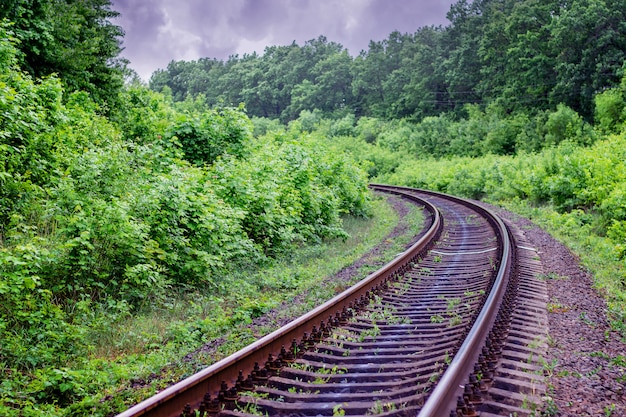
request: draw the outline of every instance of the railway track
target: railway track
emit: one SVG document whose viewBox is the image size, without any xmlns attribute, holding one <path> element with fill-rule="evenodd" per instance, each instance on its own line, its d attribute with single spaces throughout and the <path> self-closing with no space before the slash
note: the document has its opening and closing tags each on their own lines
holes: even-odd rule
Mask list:
<svg viewBox="0 0 626 417">
<path fill-rule="evenodd" d="M 525 246 L 522 231 L 512 231 L 493 213 L 468 201 L 425 191 L 372 184 L 375 190 L 399 195 L 425 207 L 428 220 L 418 241 L 394 261 L 321 306 L 238 352 L 122 413 L 118 417 L 142 416 L 250 415 L 293 416 L 381 415 L 444 416 L 525 416 L 539 409 L 544 391 L 541 376 L 541 358 L 545 348 L 545 283 L 535 278 L 541 269 L 532 248 Z"/>
</svg>

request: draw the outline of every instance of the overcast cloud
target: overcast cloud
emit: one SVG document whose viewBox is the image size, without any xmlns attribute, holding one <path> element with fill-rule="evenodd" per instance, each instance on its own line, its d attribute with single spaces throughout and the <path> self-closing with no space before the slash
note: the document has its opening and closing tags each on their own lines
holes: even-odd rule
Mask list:
<svg viewBox="0 0 626 417">
<path fill-rule="evenodd" d="M 261 54 L 266 46 L 277 45 L 287 45 L 294 41 L 300 45 L 321 35 L 325 35 L 328 40 L 340 43 L 354 56 L 366 49 L 370 40 L 380 41 L 386 38 L 394 30 L 411 33 L 424 26 L 449 24 L 445 16 L 454 0 L 112 0 L 113 9 L 122 14 L 115 22 L 125 30 L 122 55 L 131 61 L 131 66 L 146 82 L 155 70 L 166 67 L 171 60 L 193 60 L 203 57 L 226 59 L 231 55 L 257 52 Z"/>
</svg>

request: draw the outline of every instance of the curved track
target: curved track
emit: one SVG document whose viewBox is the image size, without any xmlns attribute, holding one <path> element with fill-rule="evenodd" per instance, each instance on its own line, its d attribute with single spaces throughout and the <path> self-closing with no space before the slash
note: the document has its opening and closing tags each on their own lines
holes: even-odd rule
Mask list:
<svg viewBox="0 0 626 417">
<path fill-rule="evenodd" d="M 330 415 L 367 415 L 472 416 L 488 403 L 493 416 L 505 409 L 504 402 L 487 393 L 493 384 L 515 309 L 517 277 L 514 270 L 515 252 L 510 234 L 502 221 L 489 211 L 468 201 L 434 193 L 398 187 L 371 185 L 378 191 L 397 194 L 424 206 L 429 215 L 427 224 L 418 242 L 388 265 L 316 309 L 240 351 L 130 409 L 118 416 L 264 415 L 307 416 Z"/>
</svg>

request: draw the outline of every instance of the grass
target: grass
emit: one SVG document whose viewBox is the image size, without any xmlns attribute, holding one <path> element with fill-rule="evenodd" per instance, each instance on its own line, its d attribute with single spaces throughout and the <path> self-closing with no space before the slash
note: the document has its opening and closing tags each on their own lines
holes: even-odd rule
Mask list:
<svg viewBox="0 0 626 417">
<path fill-rule="evenodd" d="M 86 374 L 92 375 L 92 385 L 101 395 L 91 395 L 75 403 L 71 414 L 104 415 L 114 414 L 143 399 L 163 388 L 234 352 L 258 338 L 274 330 L 279 325 L 270 321 L 261 326 L 250 326 L 254 319 L 281 305 L 290 306 L 279 310 L 274 319 L 296 317 L 379 268 L 381 263 L 391 260 L 399 253 L 423 225 L 421 210 L 413 209 L 407 217 L 410 225 L 406 234 L 388 243 L 383 253 L 365 263 L 355 278 L 347 282 L 331 279 L 336 272 L 353 263 L 384 239 L 398 223 L 398 216 L 385 199 L 376 198 L 373 203 L 373 216 L 369 219 L 347 217 L 343 219 L 345 228 L 350 237 L 345 240 L 324 241 L 314 245 L 302 247 L 291 253 L 270 262 L 262 268 L 251 269 L 222 277 L 227 288 L 233 291 L 216 294 L 172 290 L 166 302 L 151 304 L 148 299 L 143 309 L 130 315 L 124 305 L 103 307 L 92 304 L 84 308 L 84 321 L 92 324 L 86 335 L 92 346 L 89 357 L 80 363 L 68 364 L 68 369 L 79 369 Z M 219 342 L 216 349 L 198 350 L 211 342 Z M 195 351 L 194 355 L 184 356 Z"/>
<path fill-rule="evenodd" d="M 372 407 L 369 408 L 366 414 L 367 415 L 376 415 L 381 414 L 392 411 L 395 411 L 397 408 L 396 404 L 391 402 L 382 402 L 381 400 L 377 400 Z"/>
<path fill-rule="evenodd" d="M 569 311 L 569 307 L 565 306 L 558 301 L 558 299 L 551 299 L 547 304 L 547 311 L 551 313 L 564 313 L 568 311 Z"/>
<path fill-rule="evenodd" d="M 543 281 L 558 280 L 565 280 L 569 278 L 565 277 L 564 277 L 552 272 L 545 274 L 539 274 L 536 278 Z"/>
</svg>

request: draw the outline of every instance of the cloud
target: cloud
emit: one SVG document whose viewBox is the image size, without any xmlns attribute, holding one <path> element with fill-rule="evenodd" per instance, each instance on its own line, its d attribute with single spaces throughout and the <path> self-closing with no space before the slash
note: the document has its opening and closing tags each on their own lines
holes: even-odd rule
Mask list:
<svg viewBox="0 0 626 417">
<path fill-rule="evenodd" d="M 257 52 L 261 54 L 266 46 L 289 44 L 294 41 L 301 45 L 324 34 L 328 40 L 342 44 L 354 55 L 367 48 L 370 40 L 380 41 L 386 38 L 394 30 L 411 33 L 423 26 L 446 24 L 446 14 L 453 0 L 427 1 L 423 0 L 184 0 L 112 0 L 113 9 L 122 14 L 115 22 L 126 31 L 123 56 L 131 61 L 131 65 L 146 81 L 157 68 L 165 68 L 171 60 L 192 60 L 204 57 L 226 59 L 231 55 Z"/>
</svg>

